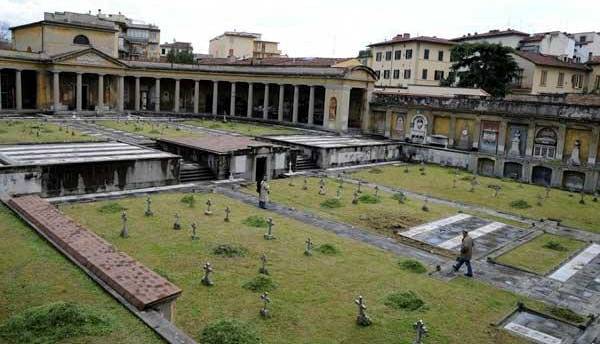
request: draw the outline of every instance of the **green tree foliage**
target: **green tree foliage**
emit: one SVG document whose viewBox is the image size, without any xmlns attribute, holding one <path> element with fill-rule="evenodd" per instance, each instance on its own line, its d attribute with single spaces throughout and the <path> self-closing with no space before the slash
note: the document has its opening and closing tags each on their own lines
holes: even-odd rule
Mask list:
<svg viewBox="0 0 600 344">
<path fill-rule="evenodd" d="M 194 62 L 194 57 L 192 52 L 183 51 L 179 52 L 175 52 L 175 50 L 171 49 L 167 55 L 167 60 L 169 63 L 182 64 L 193 64 Z"/>
<path fill-rule="evenodd" d="M 469 43 L 454 46 L 451 53 L 451 59 L 453 63 L 449 77 L 442 84 L 446 86 L 454 85 L 460 87 L 477 87 L 481 88 L 495 97 L 503 97 L 508 93 L 510 85 L 514 78 L 518 76 L 519 66 L 510 54 L 513 50 L 512 48 L 503 46 L 498 44 L 478 43 L 473 44 Z"/>
</svg>

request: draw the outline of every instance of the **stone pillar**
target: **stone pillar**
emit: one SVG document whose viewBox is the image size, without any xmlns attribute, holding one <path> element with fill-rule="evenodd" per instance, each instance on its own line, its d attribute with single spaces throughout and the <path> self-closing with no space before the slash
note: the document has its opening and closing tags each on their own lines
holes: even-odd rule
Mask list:
<svg viewBox="0 0 600 344">
<path fill-rule="evenodd" d="M 22 75 L 21 70 L 16 70 L 15 86 L 16 90 L 16 109 L 18 110 L 22 110 Z"/>
<path fill-rule="evenodd" d="M 54 112 L 58 111 L 60 104 L 60 72 L 56 71 L 53 71 L 53 102 Z"/>
<path fill-rule="evenodd" d="M 218 107 L 218 85 L 219 81 L 213 81 L 213 94 L 212 113 L 213 115 L 217 115 Z"/>
<path fill-rule="evenodd" d="M 196 113 L 200 112 L 199 111 L 199 82 L 200 81 L 196 80 L 194 82 L 194 101 L 193 99 L 194 107 L 193 112 Z"/>
<path fill-rule="evenodd" d="M 292 118 L 292 123 L 297 123 L 298 121 L 298 113 L 299 93 L 299 87 L 298 85 L 294 85 L 293 105 Z"/>
<path fill-rule="evenodd" d="M 118 84 L 117 93 L 118 91 L 117 104 L 117 110 L 121 112 L 124 111 L 124 76 L 118 75 L 120 76 L 117 76 Z"/>
<path fill-rule="evenodd" d="M 592 128 L 592 136 L 590 142 L 588 161 L 588 165 L 592 166 L 596 164 L 597 155 L 599 142 L 600 127 L 596 126 Z"/>
<path fill-rule="evenodd" d="M 475 125 L 474 129 L 473 138 L 472 148 L 474 149 L 478 149 L 481 133 L 481 120 L 478 116 L 475 121 Z"/>
<path fill-rule="evenodd" d="M 281 84 L 283 85 L 279 85 L 279 93 L 278 112 L 278 121 L 281 122 L 283 121 L 283 113 L 284 99 L 285 89 L 285 85 Z"/>
<path fill-rule="evenodd" d="M 309 100 L 308 119 L 308 124 L 313 126 L 314 122 L 314 111 L 315 91 L 315 86 L 310 86 L 309 93 Z"/>
<path fill-rule="evenodd" d="M 264 90 L 263 109 L 263 119 L 267 120 L 268 118 L 269 98 L 269 85 L 267 82 L 264 86 Z"/>
<path fill-rule="evenodd" d="M 135 77 L 135 92 L 134 99 L 135 103 L 134 106 L 135 111 L 140 111 L 140 95 L 140 77 Z"/>
<path fill-rule="evenodd" d="M 448 138 L 448 145 L 449 147 L 453 147 L 455 144 L 456 121 L 456 116 L 455 114 L 451 114 L 450 116 L 450 120 Z"/>
<path fill-rule="evenodd" d="M 533 149 L 535 136 L 535 123 L 531 120 L 528 125 L 527 141 L 525 155 L 530 157 L 533 153 Z"/>
<path fill-rule="evenodd" d="M 76 111 L 78 112 L 82 111 L 82 73 L 76 73 Z"/>
<path fill-rule="evenodd" d="M 556 156 L 556 160 L 562 160 L 565 148 L 565 144 L 566 130 L 567 129 L 566 124 L 559 124 L 559 128 L 557 140 Z"/>
<path fill-rule="evenodd" d="M 160 78 L 156 78 L 155 81 L 155 112 L 160 112 L 160 102 L 161 98 L 160 83 Z"/>
<path fill-rule="evenodd" d="M 231 82 L 230 102 L 230 115 L 232 116 L 236 116 L 235 106 L 236 102 L 236 84 L 235 82 Z"/>
<path fill-rule="evenodd" d="M 325 97 L 323 107 L 323 127 L 327 129 L 329 128 L 329 113 L 330 101 L 333 95 L 333 90 L 329 87 L 325 86 Z"/>
<path fill-rule="evenodd" d="M 180 104 L 179 106 L 180 98 L 180 79 L 175 79 L 175 83 L 174 100 L 174 104 L 173 111 L 175 112 L 179 112 L 179 110 Z"/>
<path fill-rule="evenodd" d="M 507 120 L 501 120 L 499 127 L 498 139 L 497 146 L 497 153 L 501 155 L 504 154 L 505 150 L 506 142 L 506 137 L 508 124 Z"/>
<path fill-rule="evenodd" d="M 98 111 L 103 112 L 104 110 L 104 75 L 99 73 L 98 78 L 98 101 L 97 103 L 98 107 Z"/>
<path fill-rule="evenodd" d="M 248 83 L 248 93 L 247 108 L 247 112 L 246 116 L 249 118 L 253 117 L 252 116 L 253 104 L 253 83 L 249 82 L 251 83 Z"/>
<path fill-rule="evenodd" d="M 368 88 L 364 90 L 363 95 L 363 104 L 361 122 L 361 129 L 363 132 L 368 131 L 370 123 L 369 124 L 370 118 L 370 102 L 372 95 L 372 89 Z"/>
</svg>

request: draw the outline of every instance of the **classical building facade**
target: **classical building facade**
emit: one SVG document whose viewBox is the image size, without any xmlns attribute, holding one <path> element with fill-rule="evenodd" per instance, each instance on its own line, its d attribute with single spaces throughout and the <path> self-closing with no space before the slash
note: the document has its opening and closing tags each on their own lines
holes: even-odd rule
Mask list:
<svg viewBox="0 0 600 344">
<path fill-rule="evenodd" d="M 278 47 L 279 42 L 275 42 L 262 40 L 262 35 L 258 33 L 241 32 L 233 31 L 228 31 L 210 40 L 209 45 L 209 55 L 216 58 L 236 58 L 240 59 L 249 58 L 267 58 L 281 56 L 281 52 Z"/>
</svg>

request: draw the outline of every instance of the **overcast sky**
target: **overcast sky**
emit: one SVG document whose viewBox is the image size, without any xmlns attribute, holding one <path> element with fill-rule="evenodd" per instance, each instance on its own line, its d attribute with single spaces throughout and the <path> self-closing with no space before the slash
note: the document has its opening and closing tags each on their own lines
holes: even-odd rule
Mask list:
<svg viewBox="0 0 600 344">
<path fill-rule="evenodd" d="M 289 56 L 351 57 L 368 44 L 388 39 L 399 33 L 407 32 L 413 35 L 426 35 L 447 38 L 454 38 L 470 32 L 484 32 L 491 29 L 509 27 L 528 32 L 535 32 L 557 30 L 572 32 L 589 31 L 600 31 L 600 22 L 598 18 L 599 2 L 595 0 L 459 0 L 447 1 L 419 0 L 415 1 L 397 0 L 234 0 L 213 1 L 153 0 L 136 1 L 120 0 L 0 0 L 0 20 L 15 25 L 43 19 L 43 12 L 66 11 L 96 13 L 99 8 L 106 13 L 125 13 L 128 17 L 159 25 L 161 32 L 161 41 L 179 40 L 192 42 L 196 53 L 207 53 L 209 40 L 227 30 L 258 32 L 263 34 L 263 39 L 281 42 L 280 47 Z"/>
</svg>

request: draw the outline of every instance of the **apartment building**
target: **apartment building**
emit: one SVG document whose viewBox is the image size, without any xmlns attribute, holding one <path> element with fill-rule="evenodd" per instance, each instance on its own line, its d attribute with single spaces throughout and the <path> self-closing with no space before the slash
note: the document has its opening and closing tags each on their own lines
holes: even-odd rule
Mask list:
<svg viewBox="0 0 600 344">
<path fill-rule="evenodd" d="M 424 36 L 412 37 L 407 32 L 390 40 L 369 45 L 370 55 L 367 59 L 367 65 L 375 71 L 379 78 L 375 86 L 384 87 L 406 87 L 410 85 L 439 86 L 441 81 L 448 76 L 451 66 L 450 55 L 451 49 L 456 43 L 445 39 Z"/>
<path fill-rule="evenodd" d="M 277 42 L 262 40 L 262 35 L 258 33 L 241 32 L 233 31 L 228 31 L 210 40 L 209 45 L 209 55 L 216 58 L 235 58 L 239 59 L 250 58 L 265 58 L 281 56 L 281 52 L 278 47 L 279 43 Z"/>
<path fill-rule="evenodd" d="M 179 42 L 174 39 L 172 43 L 166 42 L 165 43 L 160 45 L 160 54 L 161 58 L 164 57 L 168 56 L 171 51 L 174 51 L 174 53 L 180 53 L 184 52 L 193 54 L 193 47 L 191 43 L 189 42 Z"/>
<path fill-rule="evenodd" d="M 570 61 L 574 59 L 575 51 L 575 40 L 570 34 L 558 31 L 554 31 L 552 32 L 538 33 L 526 38 L 522 39 L 517 50 L 528 52 L 539 53 L 545 55 L 550 55 L 555 56 L 564 61 Z"/>
<path fill-rule="evenodd" d="M 600 56 L 600 33 L 596 32 L 584 32 L 580 33 L 576 33 L 572 34 L 575 41 L 575 49 L 574 54 L 576 62 L 585 63 L 589 61 L 593 60 L 594 57 Z"/>
<path fill-rule="evenodd" d="M 458 38 L 452 39 L 452 41 L 459 43 L 481 43 L 498 44 L 516 49 L 518 48 L 521 41 L 530 35 L 527 33 L 508 28 L 505 30 L 494 29 L 484 33 L 469 33 Z"/>
</svg>

